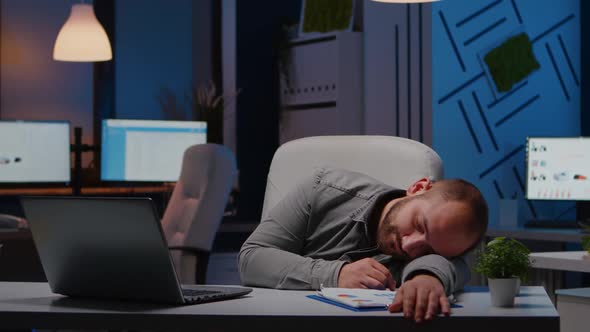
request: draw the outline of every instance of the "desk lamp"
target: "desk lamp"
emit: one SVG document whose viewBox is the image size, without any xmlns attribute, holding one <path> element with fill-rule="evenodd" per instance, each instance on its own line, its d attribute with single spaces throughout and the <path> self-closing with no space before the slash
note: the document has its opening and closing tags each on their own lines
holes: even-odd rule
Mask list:
<svg viewBox="0 0 590 332">
<path fill-rule="evenodd" d="M 112 52 L 110 42 L 104 29 L 94 14 L 94 10 L 92 4 L 74 4 L 71 9 L 70 15 L 58 33 L 53 52 L 53 59 L 58 61 L 77 62 L 88 62 L 107 61 L 112 59 Z M 87 151 L 94 151 L 99 150 L 97 146 L 82 144 L 82 127 L 75 127 L 75 142 L 70 148 L 75 154 L 74 177 L 72 186 L 74 195 L 79 195 L 81 191 L 81 153 Z"/>
</svg>

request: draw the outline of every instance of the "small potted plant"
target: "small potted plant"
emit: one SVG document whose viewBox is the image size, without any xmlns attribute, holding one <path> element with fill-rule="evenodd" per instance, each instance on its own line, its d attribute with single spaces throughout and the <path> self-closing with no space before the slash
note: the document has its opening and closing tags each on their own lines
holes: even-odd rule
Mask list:
<svg viewBox="0 0 590 332">
<path fill-rule="evenodd" d="M 520 285 L 520 281 L 526 281 L 531 263 L 529 256 L 530 252 L 527 247 L 517 240 L 503 237 L 497 237 L 488 243 L 483 250 L 478 253 L 475 271 L 484 275 L 488 278 L 488 283 L 490 290 L 492 305 L 500 307 L 510 307 L 514 305 L 514 298 L 517 293 Z"/>
</svg>

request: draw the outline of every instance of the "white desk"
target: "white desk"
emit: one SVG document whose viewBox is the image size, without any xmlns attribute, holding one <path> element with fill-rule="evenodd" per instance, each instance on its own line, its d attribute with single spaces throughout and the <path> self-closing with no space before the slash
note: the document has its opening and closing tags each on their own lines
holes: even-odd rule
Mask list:
<svg viewBox="0 0 590 332">
<path fill-rule="evenodd" d="M 518 240 L 529 240 L 540 241 L 581 243 L 583 235 L 589 235 L 580 229 L 554 228 L 530 228 L 518 227 L 508 228 L 492 227 L 486 231 L 486 235 L 490 237 L 495 237 L 502 236 L 514 238 Z"/>
<path fill-rule="evenodd" d="M 451 317 L 437 317 L 432 321 L 418 325 L 399 314 L 391 314 L 386 311 L 356 312 L 307 298 L 313 292 L 303 291 L 286 291 L 256 288 L 248 295 L 238 299 L 188 306 L 173 307 L 157 305 L 74 299 L 52 294 L 46 283 L 14 283 L 0 282 L 0 329 L 55 329 L 162 330 L 173 331 L 189 329 L 195 331 L 225 330 L 240 331 L 339 331 L 343 330 L 356 331 L 369 329 L 375 331 L 464 331 L 493 332 L 514 330 L 559 331 L 559 315 L 542 287 L 522 287 L 520 296 L 515 299 L 515 308 L 496 308 L 490 306 L 490 298 L 487 288 L 472 288 L 458 296 L 460 308 L 453 308 Z"/>
<path fill-rule="evenodd" d="M 554 294 L 556 290 L 563 287 L 562 276 L 559 271 L 590 272 L 590 259 L 584 258 L 586 251 L 558 251 L 554 252 L 534 252 L 529 255 L 531 259 L 531 266 L 534 268 L 547 270 L 545 277 L 542 283 L 548 292 L 555 304 L 557 302 Z"/>
<path fill-rule="evenodd" d="M 532 262 L 531 266 L 535 268 L 570 271 L 581 272 L 590 272 L 590 258 L 588 255 L 587 251 L 562 251 L 558 252 L 534 252 L 529 255 Z"/>
<path fill-rule="evenodd" d="M 560 331 L 565 332 L 569 332 L 588 331 L 590 312 L 590 288 L 580 288 L 576 289 L 565 289 L 555 290 L 556 304 L 561 317 L 560 324 Z M 546 269 L 553 271 L 559 270 L 581 272 L 590 272 L 590 259 L 587 255 L 587 251 L 565 251 L 563 252 L 536 252 L 529 255 L 532 262 L 532 267 Z M 557 281 L 560 278 L 555 274 L 553 279 Z"/>
<path fill-rule="evenodd" d="M 560 332 L 585 332 L 589 330 L 590 314 L 590 288 L 578 288 L 576 289 L 564 289 L 556 291 L 558 311 L 561 317 L 560 324 Z"/>
</svg>

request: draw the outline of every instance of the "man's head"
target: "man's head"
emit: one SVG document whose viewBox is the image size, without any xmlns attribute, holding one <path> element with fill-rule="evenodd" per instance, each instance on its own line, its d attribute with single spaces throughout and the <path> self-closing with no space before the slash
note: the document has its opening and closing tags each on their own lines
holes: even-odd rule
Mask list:
<svg viewBox="0 0 590 332">
<path fill-rule="evenodd" d="M 488 207 L 480 191 L 470 183 L 460 179 L 442 180 L 435 182 L 423 178 L 411 185 L 407 190 L 407 196 L 390 201 L 382 211 L 377 229 L 377 243 L 382 252 L 404 259 L 411 259 L 433 253 L 448 257 L 459 256 L 476 245 L 484 235 L 487 227 L 488 219 Z"/>
</svg>

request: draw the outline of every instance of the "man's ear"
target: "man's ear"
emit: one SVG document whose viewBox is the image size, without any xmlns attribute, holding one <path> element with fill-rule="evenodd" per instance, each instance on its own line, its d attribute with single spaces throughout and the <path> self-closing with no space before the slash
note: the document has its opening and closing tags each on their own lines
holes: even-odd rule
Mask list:
<svg viewBox="0 0 590 332">
<path fill-rule="evenodd" d="M 420 194 L 432 188 L 433 183 L 430 179 L 426 178 L 422 178 L 415 182 L 407 189 L 406 194 L 409 196 Z"/>
</svg>

